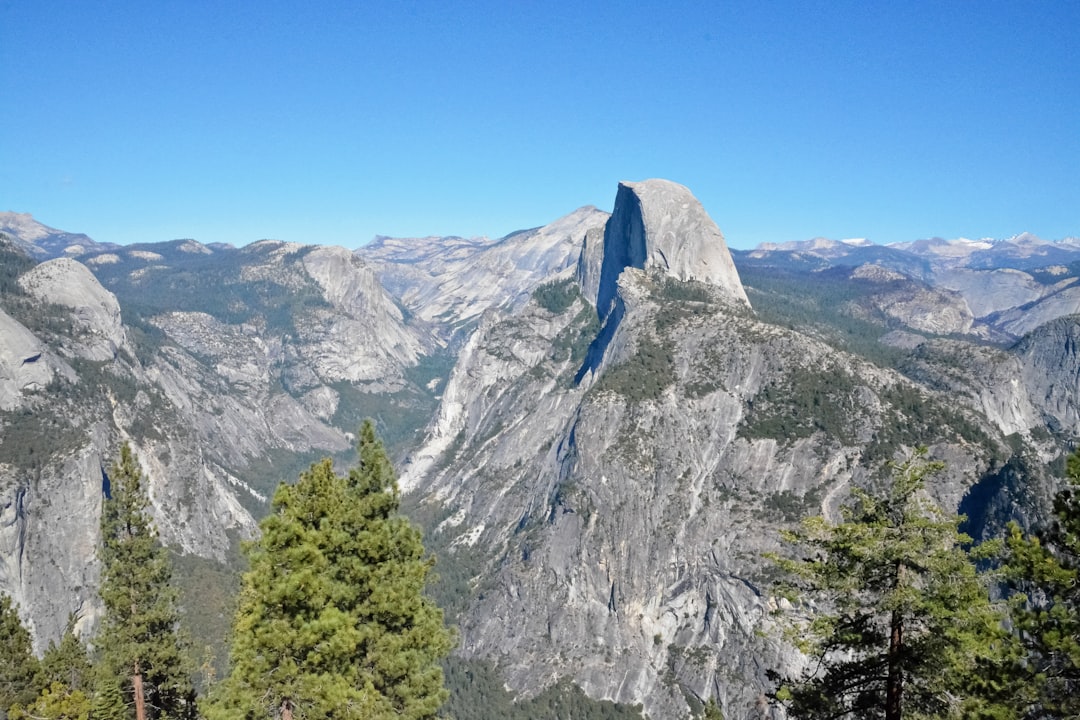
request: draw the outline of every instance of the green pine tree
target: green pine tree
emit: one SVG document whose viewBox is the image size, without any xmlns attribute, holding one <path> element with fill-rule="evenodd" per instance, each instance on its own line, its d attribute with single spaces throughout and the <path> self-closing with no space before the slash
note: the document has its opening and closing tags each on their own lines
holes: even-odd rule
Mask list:
<svg viewBox="0 0 1080 720">
<path fill-rule="evenodd" d="M 91 701 L 82 691 L 73 689 L 61 682 L 54 682 L 44 689 L 32 704 L 25 708 L 15 705 L 9 714 L 10 720 L 90 720 Z"/>
<path fill-rule="evenodd" d="M 137 718 L 181 718 L 191 716 L 195 710 L 184 641 L 179 634 L 177 594 L 171 583 L 171 568 L 167 552 L 160 543 L 147 512 L 149 504 L 136 459 L 126 443 L 121 450 L 120 459 L 109 470 L 110 497 L 105 500 L 102 511 L 102 579 L 100 593 L 106 611 L 95 645 L 100 650 L 104 671 L 116 678 Z"/>
<path fill-rule="evenodd" d="M 702 714 L 702 720 L 724 720 L 724 716 L 720 707 L 714 698 L 709 698 L 704 707 Z"/>
<path fill-rule="evenodd" d="M 997 663 L 1006 645 L 1000 610 L 990 601 L 986 586 L 964 548 L 971 540 L 957 529 L 961 518 L 946 515 L 927 497 L 923 481 L 943 465 L 926 461 L 924 449 L 897 467 L 889 490 L 879 497 L 858 489 L 836 525 L 821 517 L 810 518 L 785 538 L 798 550 L 795 558 L 772 557 L 789 578 L 780 590 L 810 616 L 792 623 L 788 635 L 809 658 L 805 671 L 795 678 L 781 678 L 775 696 L 795 718 L 882 718 L 889 720 L 918 716 L 957 717 L 1008 717 L 1008 711 L 983 699 L 977 689 L 980 668 Z"/>
<path fill-rule="evenodd" d="M 91 702 L 87 694 L 89 684 L 93 671 L 85 648 L 74 634 L 75 616 L 70 616 L 65 632 L 59 644 L 51 642 L 41 661 L 39 679 L 43 689 L 30 704 L 12 706 L 8 716 L 13 720 L 88 720 Z"/>
<path fill-rule="evenodd" d="M 419 531 L 398 513 L 399 499 L 394 472 L 370 421 L 360 430 L 359 465 L 345 477 L 336 475 L 329 459 L 312 465 L 293 486 L 281 485 L 274 496 L 272 514 L 261 523 L 262 537 L 247 549 L 251 569 L 245 574 L 234 630 L 230 675 L 217 685 L 206 711 L 209 718 L 363 718 L 367 720 L 433 718 L 446 697 L 440 661 L 452 647 L 451 633 L 444 627 L 442 613 L 422 592 L 433 562 L 425 554 Z"/>
<path fill-rule="evenodd" d="M 114 675 L 102 671 L 96 678 L 91 715 L 94 720 L 127 720 L 129 714 L 118 678 Z"/>
<path fill-rule="evenodd" d="M 46 687 L 51 687 L 56 682 L 72 690 L 87 692 L 91 689 L 93 668 L 90 662 L 86 648 L 74 633 L 74 628 L 77 618 L 73 615 L 69 619 L 63 636 L 59 644 L 51 641 L 41 661 L 42 681 Z"/>
<path fill-rule="evenodd" d="M 1023 660 L 1010 669 L 1010 694 L 1020 712 L 1058 717 L 1080 717 L 1080 450 L 1068 458 L 1066 466 L 1068 485 L 1057 494 L 1054 505 L 1056 522 L 1042 532 L 1032 536 L 1025 536 L 1017 524 L 1011 523 L 1006 541 L 1005 566 L 1006 577 L 1015 594 L 1011 597 L 1013 626 L 1025 650 Z"/>
<path fill-rule="evenodd" d="M 30 634 L 22 623 L 17 607 L 8 595 L 0 593 L 0 720 L 7 717 L 8 712 L 14 705 L 27 705 L 33 702 L 39 692 L 40 684 L 40 665 L 32 650 Z"/>
</svg>

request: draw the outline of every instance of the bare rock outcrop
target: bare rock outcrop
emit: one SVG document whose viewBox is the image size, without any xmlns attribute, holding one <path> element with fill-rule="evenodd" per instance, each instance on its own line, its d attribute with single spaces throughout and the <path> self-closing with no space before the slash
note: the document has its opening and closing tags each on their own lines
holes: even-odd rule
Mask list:
<svg viewBox="0 0 1080 720">
<path fill-rule="evenodd" d="M 20 285 L 26 292 L 43 302 L 54 303 L 74 310 L 73 317 L 86 332 L 78 336 L 77 352 L 87 359 L 101 361 L 112 359 L 119 349 L 126 346 L 126 339 L 121 320 L 120 306 L 115 296 L 101 285 L 91 271 L 84 265 L 69 258 L 59 258 L 42 263 L 19 278 Z"/>
<path fill-rule="evenodd" d="M 510 309 L 519 308 L 527 301 L 532 290 L 550 276 L 573 266 L 580 256 L 582 239 L 587 233 L 603 226 L 609 215 L 593 206 L 585 206 L 543 227 L 513 233 L 501 239 L 438 237 L 408 239 L 380 238 L 356 252 L 374 266 L 383 284 L 420 320 L 437 324 L 437 332 L 446 340 L 456 337 L 464 327 L 471 329 L 486 311 L 493 308 Z"/>
<path fill-rule="evenodd" d="M 613 212 L 605 227 L 602 264 L 595 303 L 603 319 L 613 310 L 619 274 L 628 267 L 659 271 L 681 281 L 695 280 L 720 287 L 733 299 L 750 305 L 721 232 L 687 187 L 665 180 L 653 179 L 640 182 L 620 182 Z M 585 286 L 591 285 L 592 279 L 586 274 Z"/>
<path fill-rule="evenodd" d="M 297 328 L 301 343 L 298 350 L 315 372 L 325 381 L 376 381 L 392 376 L 403 367 L 415 365 L 418 357 L 425 349 L 417 335 L 405 327 L 402 313 L 382 286 L 372 269 L 359 257 L 343 247 L 316 247 L 303 255 L 303 267 L 321 289 L 328 308 L 312 311 L 314 321 Z"/>
<path fill-rule="evenodd" d="M 12 317 L 0 310 L 0 410 L 9 410 L 19 405 L 23 392 L 39 389 L 48 383 L 53 375 L 53 371 L 45 357 L 46 349 L 39 339 Z"/>
</svg>

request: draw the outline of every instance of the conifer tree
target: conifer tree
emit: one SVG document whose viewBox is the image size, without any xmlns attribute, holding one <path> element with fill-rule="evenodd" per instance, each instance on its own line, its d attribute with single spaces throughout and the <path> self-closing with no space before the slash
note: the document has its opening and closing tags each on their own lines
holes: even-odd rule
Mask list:
<svg viewBox="0 0 1080 720">
<path fill-rule="evenodd" d="M 23 624 L 18 612 L 18 608 L 7 594 L 0 594 L 0 720 L 7 717 L 8 711 L 15 705 L 26 705 L 33 702 L 39 691 L 40 679 L 40 665 L 32 650 L 30 634 Z"/>
<path fill-rule="evenodd" d="M 117 677 L 106 672 L 101 672 L 96 679 L 91 713 L 93 720 L 127 720 L 128 714 L 122 690 Z"/>
<path fill-rule="evenodd" d="M 13 705 L 8 713 L 11 720 L 65 720 L 88 719 L 91 707 L 88 685 L 91 679 L 92 669 L 85 647 L 74 634 L 75 616 L 70 616 L 63 636 L 59 644 L 51 641 L 40 663 L 39 682 L 43 688 L 33 701 L 24 705 Z"/>
<path fill-rule="evenodd" d="M 834 524 L 821 517 L 809 518 L 798 531 L 785 535 L 798 551 L 796 558 L 772 557 L 790 578 L 781 589 L 793 603 L 804 599 L 809 617 L 793 623 L 789 635 L 810 659 L 804 672 L 796 678 L 782 678 L 775 696 L 795 718 L 882 718 L 892 720 L 913 716 L 1009 717 L 1009 711 L 983 699 L 976 687 L 978 668 L 997 661 L 1006 644 L 1000 611 L 990 600 L 986 586 L 964 548 L 971 540 L 957 529 L 961 518 L 944 514 L 925 494 L 924 479 L 943 465 L 925 461 L 924 450 L 896 467 L 890 489 L 880 497 L 855 489 L 853 501 L 843 509 L 842 522 Z"/>
<path fill-rule="evenodd" d="M 171 567 L 166 551 L 159 541 L 147 511 L 149 504 L 136 459 L 126 443 L 122 448 L 119 460 L 109 471 L 110 497 L 105 499 L 102 512 L 102 579 L 100 593 L 106 611 L 95 646 L 100 650 L 104 672 L 112 675 L 121 686 L 129 704 L 135 708 L 136 720 L 189 717 L 194 713 L 193 691 L 183 642 L 179 634 L 179 617 L 176 591 L 171 583 Z"/>
<path fill-rule="evenodd" d="M 336 475 L 329 459 L 312 465 L 293 486 L 281 485 L 273 497 L 273 512 L 261 525 L 262 537 L 247 549 L 251 569 L 245 574 L 234 630 L 230 673 L 216 688 L 206 710 L 209 718 L 224 720 L 235 717 L 296 719 L 345 718 L 418 720 L 433 718 L 446 696 L 439 660 L 451 650 L 451 633 L 444 627 L 442 613 L 422 592 L 433 561 L 425 555 L 419 531 L 399 514 L 399 497 L 393 469 L 369 421 L 360 429 L 359 464 L 345 477 Z"/>
<path fill-rule="evenodd" d="M 1006 543 L 1005 566 L 1006 577 L 1015 593 L 1012 599 L 1012 622 L 1025 651 L 1023 661 L 1012 667 L 1010 693 L 1019 712 L 1041 716 L 1080 717 L 1080 450 L 1069 456 L 1066 464 L 1067 486 L 1057 494 L 1054 505 L 1056 521 L 1041 533 L 1026 537 L 1016 523 L 1011 523 Z"/>
<path fill-rule="evenodd" d="M 61 682 L 54 682 L 45 688 L 30 706 L 24 707 L 17 705 L 12 708 L 9 716 L 10 720 L 89 720 L 91 707 L 91 702 L 83 691 L 73 689 Z"/>
<path fill-rule="evenodd" d="M 93 681 L 93 669 L 86 648 L 74 632 L 76 618 L 73 614 L 69 619 L 64 633 L 59 644 L 51 641 L 41 661 L 42 682 L 47 687 L 51 687 L 53 683 L 59 683 L 71 690 L 76 690 L 86 693 L 92 689 Z"/>
</svg>

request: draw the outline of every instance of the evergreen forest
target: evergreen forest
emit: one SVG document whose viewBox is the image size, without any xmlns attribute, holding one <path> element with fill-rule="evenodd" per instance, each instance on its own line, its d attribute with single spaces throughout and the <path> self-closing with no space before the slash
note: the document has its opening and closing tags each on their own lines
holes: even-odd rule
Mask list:
<svg viewBox="0 0 1080 720">
<path fill-rule="evenodd" d="M 373 720 L 443 718 L 641 718 L 641 709 L 592 700 L 564 681 L 530 699 L 514 700 L 490 665 L 450 657 L 456 635 L 427 591 L 436 560 L 425 552 L 419 529 L 401 515 L 395 472 L 371 422 L 360 429 L 357 466 L 339 476 L 329 459 L 314 464 L 293 483 L 279 486 L 259 538 L 244 547 L 247 563 L 232 628 L 228 673 L 219 681 L 199 672 L 180 621 L 169 556 L 157 539 L 137 458 L 125 444 L 109 471 L 101 521 L 103 574 L 100 593 L 105 613 L 93 638 L 78 638 L 71 617 L 66 634 L 39 658 L 32 653 L 29 633 L 9 597 L 0 595 L 0 715 L 11 720 L 132 720 L 259 718 L 352 718 Z M 904 462 L 891 464 L 891 479 L 876 491 L 855 489 L 836 523 L 814 515 L 784 534 L 784 550 L 762 559 L 777 567 L 776 595 L 783 599 L 777 614 L 785 636 L 808 660 L 798 675 L 771 670 L 770 704 L 793 718 L 993 718 L 1003 720 L 1078 717 L 1080 708 L 1080 451 L 1067 461 L 1068 484 L 1055 498 L 1055 521 L 1038 533 L 1026 534 L 1013 522 L 1004 537 L 977 545 L 959 529 L 964 518 L 943 512 L 926 493 L 926 481 L 944 468 L 919 449 Z M 722 718 L 724 710 L 711 702 L 698 706 L 699 718 Z"/>
</svg>

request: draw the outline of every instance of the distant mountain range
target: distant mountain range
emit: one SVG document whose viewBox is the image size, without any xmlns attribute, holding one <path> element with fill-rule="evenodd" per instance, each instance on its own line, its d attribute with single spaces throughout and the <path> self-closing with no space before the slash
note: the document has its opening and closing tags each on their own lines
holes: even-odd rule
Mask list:
<svg viewBox="0 0 1080 720">
<path fill-rule="evenodd" d="M 892 245 L 818 239 L 730 252 L 718 227 L 687 188 L 664 180 L 619 184 L 611 213 L 585 206 L 543 227 L 498 238 L 381 238 L 357 251 L 263 240 L 241 248 L 187 240 L 116 247 L 42 225 L 26 214 L 0 213 L 0 589 L 20 602 L 41 652 L 76 612 L 81 632 L 92 630 L 98 614 L 96 545 L 104 469 L 126 440 L 141 459 L 161 537 L 176 553 L 186 615 L 200 645 L 221 643 L 239 539 L 251 536 L 275 486 L 323 454 L 348 463 L 352 436 L 362 418 L 373 417 L 398 460 L 406 506 L 438 559 L 435 595 L 462 632 L 456 662 L 523 697 L 566 680 L 591 697 L 641 705 L 650 718 L 687 718 L 711 697 L 730 719 L 757 717 L 771 668 L 795 667 L 801 658 L 775 631 L 769 571 L 761 555 L 779 544 L 779 532 L 810 513 L 835 514 L 851 488 L 876 483 L 886 462 L 921 444 L 949 468 L 929 489 L 947 510 L 967 513 L 972 536 L 991 537 L 1010 518 L 1031 526 L 1045 519 L 1064 455 L 1080 438 L 1080 240 L 1046 242 L 1025 234 L 999 241 L 932 239 Z"/>
</svg>

